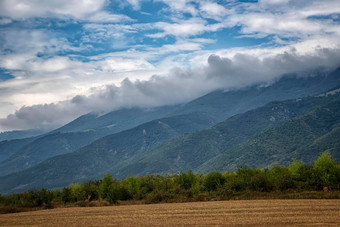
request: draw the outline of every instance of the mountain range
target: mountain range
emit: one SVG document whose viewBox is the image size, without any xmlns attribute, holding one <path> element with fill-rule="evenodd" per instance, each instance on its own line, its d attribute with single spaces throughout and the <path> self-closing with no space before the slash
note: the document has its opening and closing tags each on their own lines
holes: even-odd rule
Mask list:
<svg viewBox="0 0 340 227">
<path fill-rule="evenodd" d="M 0 142 L 0 193 L 18 192 L 41 187 L 53 188 L 65 186 L 73 182 L 83 182 L 88 180 L 101 178 L 103 174 L 110 173 L 119 179 L 129 175 L 162 174 L 174 173 L 191 169 L 197 172 L 233 170 L 243 165 L 258 167 L 270 167 L 277 164 L 288 164 L 293 158 L 309 162 L 324 151 L 330 151 L 334 157 L 339 158 L 339 132 L 338 119 L 340 97 L 337 91 L 340 84 L 340 69 L 328 74 L 321 74 L 310 77 L 299 77 L 295 75 L 286 75 L 279 80 L 270 84 L 262 84 L 232 91 L 215 91 L 185 104 L 152 108 L 135 108 L 118 110 L 102 115 L 91 113 L 82 116 L 60 128 L 44 134 L 33 137 L 12 139 Z"/>
</svg>

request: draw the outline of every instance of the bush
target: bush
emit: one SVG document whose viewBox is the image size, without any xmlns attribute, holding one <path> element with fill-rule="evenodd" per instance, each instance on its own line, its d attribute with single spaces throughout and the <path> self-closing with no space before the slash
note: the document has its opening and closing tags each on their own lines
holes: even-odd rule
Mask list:
<svg viewBox="0 0 340 227">
<path fill-rule="evenodd" d="M 224 184 L 225 180 L 225 179 L 221 173 L 215 171 L 210 173 L 205 176 L 203 182 L 204 188 L 208 191 L 212 191 L 216 190 L 216 189 Z"/>
<path fill-rule="evenodd" d="M 190 170 L 189 169 L 188 173 L 184 173 L 184 172 L 179 175 L 176 175 L 174 180 L 177 185 L 182 189 L 187 190 L 194 186 L 197 181 L 197 176 Z"/>
<path fill-rule="evenodd" d="M 26 198 L 33 208 L 34 207 L 38 207 L 43 206 L 48 207 L 52 207 L 52 203 L 51 203 L 54 197 L 53 192 L 50 191 L 46 189 L 42 189 L 40 190 L 30 190 L 28 193 L 28 198 Z"/>
<path fill-rule="evenodd" d="M 146 197 L 147 195 L 148 194 L 156 190 L 159 186 L 159 182 L 160 182 L 162 177 L 153 175 L 149 175 L 140 178 L 140 187 L 139 198 L 142 199 Z"/>
<path fill-rule="evenodd" d="M 336 168 L 337 169 L 335 160 L 334 160 L 328 152 L 322 153 L 314 163 L 313 169 L 314 171 L 314 175 L 315 179 L 318 183 L 317 185 L 318 189 L 322 189 L 324 187 L 329 187 L 334 185 L 330 184 L 335 182 L 332 181 L 336 180 L 337 177 L 333 178 L 331 182 L 331 178 L 334 177 L 334 173 L 336 176 L 337 172 Z"/>
<path fill-rule="evenodd" d="M 270 179 L 273 185 L 275 190 L 284 191 L 288 189 L 294 188 L 294 183 L 292 175 L 290 171 L 285 167 L 279 166 L 275 166 L 274 168 L 269 171 Z"/>
<path fill-rule="evenodd" d="M 126 178 L 120 183 L 122 188 L 122 200 L 134 198 L 137 199 L 141 196 L 139 196 L 140 186 L 140 179 L 136 177 L 132 176 Z"/>
<path fill-rule="evenodd" d="M 235 190 L 236 191 L 246 191 L 244 190 L 254 191 L 267 192 L 272 190 L 273 186 L 268 177 L 268 170 L 258 169 L 253 169 L 246 167 L 241 167 L 240 169 L 236 171 L 236 174 L 232 180 L 231 189 Z"/>
<path fill-rule="evenodd" d="M 114 203 L 116 203 L 120 197 L 120 195 L 121 191 L 118 184 L 114 183 L 110 185 L 109 185 L 106 196 L 104 199 L 111 204 Z"/>
<path fill-rule="evenodd" d="M 81 190 L 82 190 L 85 196 L 85 199 L 89 201 L 95 200 L 99 199 L 99 195 L 98 190 L 100 183 L 100 181 L 89 181 L 89 182 L 82 184 Z"/>
<path fill-rule="evenodd" d="M 101 183 L 99 186 L 99 194 L 102 199 L 104 199 L 110 203 L 116 203 L 120 197 L 120 188 L 118 183 L 113 181 L 112 177 L 110 174 L 106 174 L 103 178 Z"/>
<path fill-rule="evenodd" d="M 63 200 L 64 204 L 72 202 L 74 202 L 77 200 L 73 197 L 72 190 L 70 187 L 64 187 L 61 193 L 62 202 Z"/>
</svg>

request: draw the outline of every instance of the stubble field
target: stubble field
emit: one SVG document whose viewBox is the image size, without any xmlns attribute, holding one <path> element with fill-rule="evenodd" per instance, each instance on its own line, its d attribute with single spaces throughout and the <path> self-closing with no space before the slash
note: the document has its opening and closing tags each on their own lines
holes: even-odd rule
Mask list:
<svg viewBox="0 0 340 227">
<path fill-rule="evenodd" d="M 203 202 L 161 204 L 143 205 L 131 205 L 96 207 L 84 207 L 64 208 L 0 215 L 0 226 L 186 226 L 190 225 L 199 226 L 225 226 L 229 225 L 274 226 L 294 226 L 298 225 L 309 226 L 340 226 L 340 200 L 245 200 L 241 201 L 225 201 Z"/>
</svg>

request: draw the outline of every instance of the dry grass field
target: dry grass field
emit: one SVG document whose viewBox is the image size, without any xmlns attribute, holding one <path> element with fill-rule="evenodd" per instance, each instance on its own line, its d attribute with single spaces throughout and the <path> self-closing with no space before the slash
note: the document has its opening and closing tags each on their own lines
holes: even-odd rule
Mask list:
<svg viewBox="0 0 340 227">
<path fill-rule="evenodd" d="M 244 200 L 242 201 L 193 202 L 189 203 L 155 204 L 149 205 L 129 205 L 98 207 L 82 207 L 64 208 L 0 215 L 0 226 L 186 226 L 190 225 L 197 226 L 224 226 L 231 225 L 264 226 L 340 226 L 340 200 Z"/>
</svg>

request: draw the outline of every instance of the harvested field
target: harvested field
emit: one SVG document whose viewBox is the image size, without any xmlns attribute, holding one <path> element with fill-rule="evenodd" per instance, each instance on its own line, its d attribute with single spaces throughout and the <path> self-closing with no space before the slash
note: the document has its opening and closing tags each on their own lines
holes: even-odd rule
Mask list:
<svg viewBox="0 0 340 227">
<path fill-rule="evenodd" d="M 180 203 L 164 204 L 140 205 L 127 205 L 117 206 L 95 207 L 59 208 L 56 209 L 0 215 L 0 226 L 175 226 L 186 226 L 190 225 L 201 226 L 251 225 L 252 226 L 262 226 L 266 225 L 275 226 L 294 226 L 298 225 L 311 226 L 315 225 L 320 226 L 340 226 L 340 200 L 244 200 L 242 201 L 227 201 L 205 202 Z"/>
</svg>

